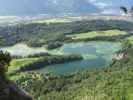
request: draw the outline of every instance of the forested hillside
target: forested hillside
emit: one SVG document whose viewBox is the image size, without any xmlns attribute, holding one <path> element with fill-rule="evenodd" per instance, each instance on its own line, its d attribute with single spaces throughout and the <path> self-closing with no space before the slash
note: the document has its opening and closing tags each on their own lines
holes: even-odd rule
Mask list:
<svg viewBox="0 0 133 100">
<path fill-rule="evenodd" d="M 123 46 L 122 50 L 117 53 L 119 55 L 124 54 L 124 57 L 120 60 L 118 60 L 114 59 L 112 63 L 109 66 L 102 69 L 88 70 L 89 71 L 79 72 L 74 74 L 62 76 L 54 75 L 50 74 L 46 76 L 46 75 L 41 74 L 32 72 L 28 72 L 19 74 L 16 74 L 16 76 L 12 76 L 11 79 L 16 81 L 17 84 L 31 94 L 32 94 L 35 100 L 45 100 L 43 99 L 52 100 L 132 100 L 133 91 L 132 86 L 133 80 L 132 82 L 133 72 L 133 58 L 132 60 L 133 52 L 133 46 L 126 42 Z"/>
<path fill-rule="evenodd" d="M 66 36 L 66 35 L 89 32 L 94 31 L 99 31 L 112 30 L 116 29 L 124 31 L 132 31 L 133 24 L 132 22 L 109 20 L 94 20 L 90 21 L 85 20 L 81 21 L 60 23 L 54 23 L 48 24 L 44 22 L 45 23 L 37 23 L 21 24 L 10 26 L 1 26 L 0 29 L 0 38 L 1 36 L 3 43 L 0 45 L 11 45 L 15 44 L 19 42 L 26 42 L 28 45 L 33 46 L 41 46 L 47 43 L 49 43 L 57 41 L 61 42 L 66 40 L 68 39 Z"/>
<path fill-rule="evenodd" d="M 0 52 L 0 84 L 1 82 L 0 89 L 0 100 L 32 100 L 32 97 L 31 97 L 25 92 L 19 88 L 18 87 L 17 85 L 8 79 L 6 73 L 8 69 L 8 65 L 10 64 L 11 58 L 10 54 L 9 53 L 5 53 L 1 51 Z"/>
<path fill-rule="evenodd" d="M 31 55 L 23 56 L 25 54 L 21 54 L 22 56 L 15 56 L 11 55 L 12 60 L 9 67 L 9 70 L 6 75 L 8 79 L 13 81 L 20 87 L 27 92 L 32 96 L 34 100 L 45 100 L 43 99 L 50 100 L 132 100 L 133 92 L 132 85 L 133 69 L 132 64 L 133 66 L 133 62 L 132 55 L 133 57 L 132 32 L 132 28 L 133 24 L 132 22 L 111 20 L 96 20 L 88 21 L 85 20 L 81 21 L 61 23 L 38 23 L 20 24 L 9 26 L 1 26 L 0 30 L 1 40 L 1 46 L 6 46 L 15 44 L 21 42 L 25 43 L 33 47 L 39 47 L 47 44 L 47 46 L 42 47 L 45 51 L 45 53 L 38 53 Z M 81 53 L 83 49 L 88 54 L 88 59 L 91 59 L 89 63 L 94 60 L 96 60 L 98 55 L 98 61 L 102 59 L 105 60 L 104 56 L 109 57 L 109 52 L 113 52 L 112 50 L 116 49 L 117 53 L 111 55 L 111 62 L 110 62 L 101 68 L 96 67 L 92 65 L 92 68 L 88 67 L 85 71 L 72 72 L 68 74 L 59 75 L 49 71 L 46 73 L 42 73 L 37 70 L 39 69 L 45 72 L 45 67 L 51 68 L 53 67 L 57 68 L 56 64 L 64 64 L 60 68 L 65 66 L 66 69 L 71 67 L 66 67 L 65 64 L 71 62 L 75 61 L 76 67 L 78 63 L 76 63 L 77 59 L 82 61 L 87 59 Z M 80 53 L 79 55 L 65 54 L 64 52 L 61 54 L 57 52 L 60 48 L 55 49 L 56 47 L 60 47 L 64 44 L 74 43 L 75 45 L 79 42 L 83 43 L 78 45 L 77 44 Z M 98 50 L 92 46 L 93 44 L 86 44 L 84 49 L 81 45 L 83 45 L 87 42 L 91 42 L 92 40 L 97 44 L 98 42 L 106 40 L 111 43 L 104 47 L 97 45 L 99 46 Z M 112 43 L 117 43 L 121 44 L 117 52 L 117 44 L 111 48 Z M 72 51 L 75 52 L 73 48 L 77 48 L 75 47 L 70 48 L 66 46 L 68 51 Z M 23 50 L 20 46 L 15 52 Z M 102 51 L 108 47 L 107 53 Z M 102 52 L 95 56 L 91 54 L 97 54 L 97 52 Z M 52 53 L 51 49 L 56 51 Z M 52 67 L 46 65 L 53 65 Z M 88 51 L 90 51 L 90 56 Z M 27 52 L 27 53 L 29 49 L 28 47 Z M 105 61 L 102 63 L 106 63 Z M 58 70 L 61 71 L 61 69 Z"/>
</svg>

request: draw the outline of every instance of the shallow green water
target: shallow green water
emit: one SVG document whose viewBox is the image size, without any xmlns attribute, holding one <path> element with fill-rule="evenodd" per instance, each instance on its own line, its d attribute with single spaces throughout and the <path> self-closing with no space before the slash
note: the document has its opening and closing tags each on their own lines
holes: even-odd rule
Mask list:
<svg viewBox="0 0 133 100">
<path fill-rule="evenodd" d="M 72 43 L 66 44 L 60 48 L 50 51 L 48 52 L 55 54 L 79 54 L 83 55 L 84 59 L 85 60 L 80 61 L 70 62 L 71 63 L 57 64 L 48 66 L 42 69 L 38 70 L 39 72 L 44 73 L 51 72 L 57 74 L 65 74 L 73 72 L 85 70 L 91 68 L 99 68 L 104 67 L 104 66 L 109 64 L 111 61 L 113 56 L 116 51 L 120 50 L 121 46 L 121 45 L 122 44 L 113 42 L 109 42 L 91 41 L 93 42 L 88 42 Z"/>
<path fill-rule="evenodd" d="M 26 45 L 27 44 L 21 43 L 19 43 L 13 46 L 6 47 L 0 48 L 0 50 L 7 51 L 12 55 L 19 56 L 26 56 L 39 53 L 45 53 L 48 51 L 46 49 L 42 47 L 38 48 L 31 48 Z"/>
</svg>

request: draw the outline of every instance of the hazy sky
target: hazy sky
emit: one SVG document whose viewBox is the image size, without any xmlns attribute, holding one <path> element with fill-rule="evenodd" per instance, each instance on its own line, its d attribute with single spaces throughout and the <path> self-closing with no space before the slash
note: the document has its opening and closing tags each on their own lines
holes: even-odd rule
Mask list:
<svg viewBox="0 0 133 100">
<path fill-rule="evenodd" d="M 76 10 L 75 5 L 78 5 L 78 8 L 77 12 L 80 8 L 82 8 L 86 9 L 88 5 L 88 8 L 91 10 L 95 9 L 100 11 L 95 12 L 93 13 L 108 14 L 113 14 L 120 13 L 120 6 L 124 6 L 122 5 L 129 7 L 132 5 L 133 5 L 133 0 L 0 0 L 0 15 L 5 14 L 9 14 L 26 13 L 33 13 L 37 12 L 43 14 L 41 13 L 46 13 L 46 9 L 48 13 L 49 12 L 51 11 L 51 13 L 55 11 L 56 10 L 58 10 L 63 12 L 62 9 L 65 11 L 67 10 L 68 12 L 71 11 Z M 86 7 L 84 7 L 85 5 Z"/>
<path fill-rule="evenodd" d="M 92 4 L 96 6 L 100 9 L 102 9 L 101 13 L 115 13 L 120 12 L 120 8 L 119 10 L 120 6 L 125 6 L 129 8 L 133 5 L 133 0 L 87 0 L 87 1 L 92 3 Z"/>
</svg>

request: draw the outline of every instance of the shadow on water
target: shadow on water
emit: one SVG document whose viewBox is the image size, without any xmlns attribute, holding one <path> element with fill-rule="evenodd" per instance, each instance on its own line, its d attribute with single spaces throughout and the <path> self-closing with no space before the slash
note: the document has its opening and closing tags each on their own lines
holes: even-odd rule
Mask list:
<svg viewBox="0 0 133 100">
<path fill-rule="evenodd" d="M 89 68 L 99 68 L 104 67 L 102 66 L 106 64 L 106 60 L 101 57 L 99 57 L 95 59 L 85 59 L 80 61 L 76 61 L 62 64 L 56 64 L 48 66 L 42 69 L 38 70 L 39 72 L 44 73 L 51 72 L 57 74 L 62 74 L 60 75 L 70 73 L 74 72 L 81 71 L 85 70 Z"/>
</svg>

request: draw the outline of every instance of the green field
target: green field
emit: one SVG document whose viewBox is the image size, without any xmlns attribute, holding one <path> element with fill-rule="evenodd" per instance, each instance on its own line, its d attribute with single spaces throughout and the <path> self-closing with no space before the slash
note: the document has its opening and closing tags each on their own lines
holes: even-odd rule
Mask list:
<svg viewBox="0 0 133 100">
<path fill-rule="evenodd" d="M 128 38 L 128 40 L 132 45 L 133 43 L 133 36 L 132 36 Z"/>
<path fill-rule="evenodd" d="M 89 39 L 94 38 L 98 36 L 108 36 L 109 37 L 114 36 L 125 35 L 128 33 L 123 31 L 117 30 L 109 30 L 107 31 L 95 31 L 84 33 L 76 34 L 72 35 L 68 35 L 68 37 L 73 37 L 71 38 L 75 40 L 84 39 L 88 39 L 91 38 Z"/>
<path fill-rule="evenodd" d="M 20 68 L 24 66 L 32 63 L 41 59 L 42 58 L 23 58 L 21 59 L 13 59 L 10 64 L 9 68 L 9 72 L 13 71 Z"/>
</svg>

